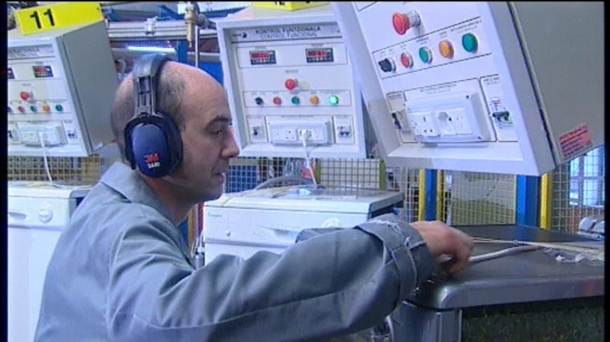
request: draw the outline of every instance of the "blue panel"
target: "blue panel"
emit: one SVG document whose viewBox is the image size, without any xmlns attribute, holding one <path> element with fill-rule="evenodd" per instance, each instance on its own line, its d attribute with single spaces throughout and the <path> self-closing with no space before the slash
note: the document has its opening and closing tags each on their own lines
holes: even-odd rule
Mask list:
<svg viewBox="0 0 610 342">
<path fill-rule="evenodd" d="M 540 178 L 531 176 L 517 176 L 516 197 L 516 212 L 515 223 L 519 225 L 538 226 L 539 210 L 539 198 Z"/>
<path fill-rule="evenodd" d="M 218 82 L 222 84 L 223 82 L 223 75 L 222 70 L 221 63 L 217 62 L 218 63 L 208 62 L 200 62 L 199 64 L 199 68 L 204 70 L 214 77 Z"/>
<path fill-rule="evenodd" d="M 426 170 L 425 173 L 425 207 L 424 220 L 430 221 L 437 219 L 436 213 L 437 191 L 437 172 L 434 170 Z"/>
</svg>

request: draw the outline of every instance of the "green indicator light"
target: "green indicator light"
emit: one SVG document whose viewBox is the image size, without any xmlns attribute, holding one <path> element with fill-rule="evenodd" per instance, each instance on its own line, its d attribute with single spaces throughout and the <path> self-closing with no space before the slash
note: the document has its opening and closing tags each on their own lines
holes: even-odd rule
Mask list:
<svg viewBox="0 0 610 342">
<path fill-rule="evenodd" d="M 293 98 L 292 96 L 291 102 L 296 105 L 300 103 L 300 98 L 295 96 Z"/>
<path fill-rule="evenodd" d="M 63 106 L 59 104 L 58 103 L 55 107 L 56 111 L 60 112 L 63 111 Z"/>
<path fill-rule="evenodd" d="M 429 50 L 427 47 L 421 47 L 419 50 L 419 56 L 421 60 L 425 63 L 429 63 L 431 60 L 431 58 Z"/>
<path fill-rule="evenodd" d="M 328 103 L 331 105 L 337 105 L 339 102 L 339 97 L 335 95 L 333 95 L 328 98 Z"/>
<path fill-rule="evenodd" d="M 467 52 L 474 52 L 477 50 L 478 46 L 478 41 L 475 35 L 471 33 L 468 33 L 462 36 L 462 44 L 464 48 Z"/>
<path fill-rule="evenodd" d="M 30 109 L 32 112 L 36 112 L 37 110 L 38 109 L 34 106 L 31 106 Z"/>
</svg>

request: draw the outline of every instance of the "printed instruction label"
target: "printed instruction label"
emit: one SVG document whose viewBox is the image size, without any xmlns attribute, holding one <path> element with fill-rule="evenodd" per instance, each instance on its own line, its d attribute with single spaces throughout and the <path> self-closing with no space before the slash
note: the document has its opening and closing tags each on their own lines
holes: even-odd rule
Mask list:
<svg viewBox="0 0 610 342">
<path fill-rule="evenodd" d="M 575 156 L 593 147 L 593 145 L 590 133 L 587 124 L 581 124 L 581 125 L 559 136 L 559 141 L 560 149 L 565 159 L 570 159 Z"/>
</svg>

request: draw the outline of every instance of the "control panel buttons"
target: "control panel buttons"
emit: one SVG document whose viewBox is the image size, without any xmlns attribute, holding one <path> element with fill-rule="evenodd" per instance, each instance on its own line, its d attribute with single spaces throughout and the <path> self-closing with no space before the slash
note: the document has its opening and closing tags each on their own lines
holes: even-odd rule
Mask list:
<svg viewBox="0 0 610 342">
<path fill-rule="evenodd" d="M 442 56 L 446 58 L 452 58 L 454 53 L 453 47 L 450 41 L 448 40 L 444 40 L 439 43 L 439 51 Z"/>
<path fill-rule="evenodd" d="M 400 35 L 404 35 L 411 27 L 415 27 L 420 25 L 420 17 L 418 13 L 414 11 L 410 11 L 407 13 L 401 13 L 397 12 L 393 14 L 392 19 L 392 24 L 396 32 Z"/>
<path fill-rule="evenodd" d="M 26 110 L 23 106 L 19 106 L 18 109 L 19 112 L 21 113 L 25 113 Z"/>
<path fill-rule="evenodd" d="M 468 52 L 475 52 L 478 48 L 478 41 L 477 37 L 473 34 L 471 33 L 467 33 L 462 36 L 462 44 L 464 49 Z"/>
<path fill-rule="evenodd" d="M 56 104 L 55 106 L 55 110 L 58 112 L 62 112 L 64 109 L 62 105 L 60 104 Z"/>
<path fill-rule="evenodd" d="M 408 53 L 402 53 L 400 57 L 401 63 L 404 67 L 409 68 L 413 66 L 413 60 L 412 56 Z"/>
<path fill-rule="evenodd" d="M 37 107 L 33 105 L 31 107 L 30 105 L 30 110 L 32 113 L 36 113 L 37 111 Z"/>
<path fill-rule="evenodd" d="M 328 104 L 333 105 L 338 105 L 339 103 L 339 97 L 335 95 L 332 95 L 328 97 Z"/>
<path fill-rule="evenodd" d="M 315 105 L 319 104 L 319 97 L 315 95 L 312 95 L 309 100 L 311 104 Z"/>
<path fill-rule="evenodd" d="M 396 68 L 395 64 L 393 60 L 389 58 L 386 58 L 378 62 L 378 64 L 382 71 L 387 72 L 392 72 L 396 70 Z"/>
<path fill-rule="evenodd" d="M 296 105 L 300 104 L 300 98 L 298 96 L 294 96 L 291 98 L 291 102 Z"/>
<path fill-rule="evenodd" d="M 43 104 L 41 107 L 43 111 L 48 113 L 49 111 L 50 113 L 50 106 L 47 104 Z"/>
<path fill-rule="evenodd" d="M 293 90 L 297 87 L 298 83 L 296 79 L 288 79 L 285 81 L 285 85 L 286 89 L 291 90 Z"/>
<path fill-rule="evenodd" d="M 281 98 L 279 97 L 274 97 L 273 99 L 273 103 L 276 105 L 280 105 L 282 102 Z"/>
<path fill-rule="evenodd" d="M 419 56 L 423 63 L 431 63 L 433 58 L 431 49 L 429 48 L 424 46 L 419 49 Z"/>
<path fill-rule="evenodd" d="M 262 105 L 264 102 L 262 98 L 260 97 L 256 97 L 255 99 L 255 103 L 258 105 Z"/>
<path fill-rule="evenodd" d="M 23 91 L 21 91 L 20 94 L 20 98 L 25 101 L 29 100 L 33 95 L 31 92 Z"/>
</svg>

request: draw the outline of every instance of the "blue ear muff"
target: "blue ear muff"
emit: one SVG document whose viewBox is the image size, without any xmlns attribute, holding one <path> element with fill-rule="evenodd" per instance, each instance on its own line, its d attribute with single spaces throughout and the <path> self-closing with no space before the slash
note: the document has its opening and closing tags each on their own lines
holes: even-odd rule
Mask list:
<svg viewBox="0 0 610 342">
<path fill-rule="evenodd" d="M 137 166 L 138 170 L 149 177 L 156 178 L 164 177 L 172 173 L 181 162 L 182 154 L 182 146 L 179 132 L 173 121 L 170 117 L 164 116 L 146 116 L 132 120 L 126 130 L 126 134 L 129 130 L 129 138 L 126 136 L 126 143 L 132 153 L 132 167 Z"/>
<path fill-rule="evenodd" d="M 156 100 L 157 74 L 164 63 L 170 59 L 166 56 L 161 54 L 150 54 L 139 57 L 134 66 L 135 115 L 127 124 L 124 131 L 125 149 L 125 157 L 130 163 L 133 170 L 137 167 L 139 171 L 149 177 L 156 178 L 164 177 L 170 174 L 180 165 L 182 158 L 182 143 L 179 130 L 171 116 L 155 110 Z"/>
</svg>

